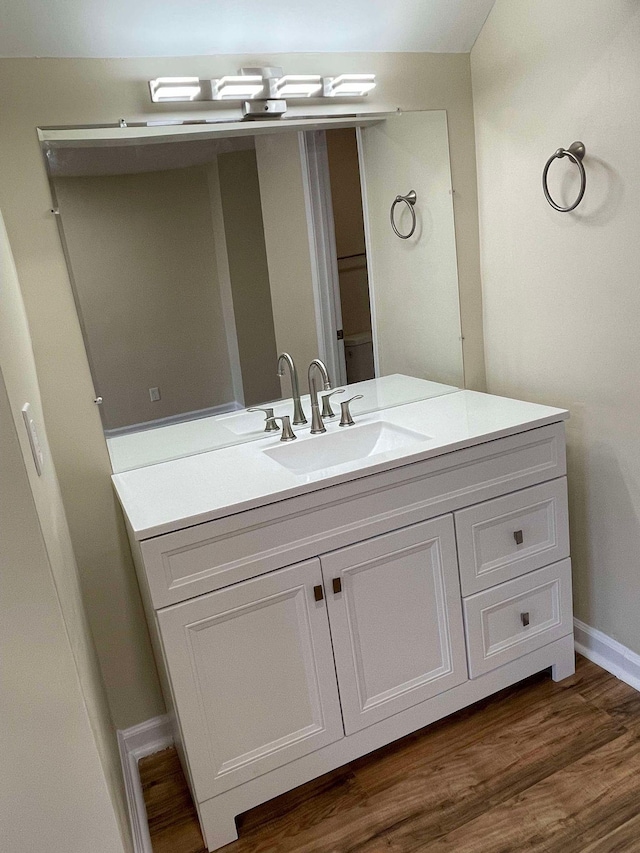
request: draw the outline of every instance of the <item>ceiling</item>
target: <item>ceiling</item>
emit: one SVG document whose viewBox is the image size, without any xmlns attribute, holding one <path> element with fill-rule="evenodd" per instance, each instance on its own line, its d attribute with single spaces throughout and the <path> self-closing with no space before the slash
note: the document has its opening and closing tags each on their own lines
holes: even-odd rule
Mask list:
<svg viewBox="0 0 640 853">
<path fill-rule="evenodd" d="M 469 52 L 495 0 L 132 0 L 0 0 L 0 57 L 121 57 L 310 52 L 379 52 L 384 51 Z"/>
</svg>

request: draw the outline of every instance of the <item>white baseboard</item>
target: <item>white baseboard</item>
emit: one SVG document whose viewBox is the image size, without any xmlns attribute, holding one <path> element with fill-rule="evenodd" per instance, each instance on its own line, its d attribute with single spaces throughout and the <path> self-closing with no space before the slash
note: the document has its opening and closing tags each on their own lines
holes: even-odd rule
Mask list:
<svg viewBox="0 0 640 853">
<path fill-rule="evenodd" d="M 113 428 L 104 430 L 105 438 L 113 438 L 155 428 L 169 426 L 213 416 L 230 413 L 243 410 L 244 406 L 239 402 L 235 400 L 207 408 L 164 417 L 150 421 L 138 423 L 122 427 Z"/>
<path fill-rule="evenodd" d="M 640 656 L 625 646 L 596 629 L 589 626 L 577 619 L 574 619 L 575 650 L 594 663 L 606 670 L 634 688 L 640 692 Z"/>
<path fill-rule="evenodd" d="M 158 716 L 126 730 L 118 730 L 117 734 L 126 792 L 135 853 L 152 853 L 150 837 L 138 767 L 138 763 L 141 758 L 167 748 L 173 745 L 173 736 L 168 716 Z"/>
</svg>

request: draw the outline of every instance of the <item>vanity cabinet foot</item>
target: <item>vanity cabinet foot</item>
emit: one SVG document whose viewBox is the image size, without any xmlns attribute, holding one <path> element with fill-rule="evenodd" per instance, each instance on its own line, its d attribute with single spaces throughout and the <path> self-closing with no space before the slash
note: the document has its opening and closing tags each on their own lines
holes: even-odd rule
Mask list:
<svg viewBox="0 0 640 853">
<path fill-rule="evenodd" d="M 552 681 L 556 682 L 562 681 L 575 673 L 575 652 L 573 646 L 567 650 L 564 656 L 551 666 Z"/>
<path fill-rule="evenodd" d="M 238 836 L 235 814 L 214 798 L 201 806 L 199 815 L 201 827 L 204 837 L 205 845 L 209 851 L 215 851 L 237 840 Z"/>
</svg>

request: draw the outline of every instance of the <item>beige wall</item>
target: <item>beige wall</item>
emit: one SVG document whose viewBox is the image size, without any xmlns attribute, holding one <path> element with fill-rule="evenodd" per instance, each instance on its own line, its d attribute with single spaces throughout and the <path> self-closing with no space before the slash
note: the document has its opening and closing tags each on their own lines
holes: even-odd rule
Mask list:
<svg viewBox="0 0 640 853">
<path fill-rule="evenodd" d="M 570 408 L 568 431 L 570 500 L 576 616 L 640 653 L 640 570 L 640 457 L 638 435 L 640 416 L 640 287 L 640 161 L 637 142 L 640 131 L 640 7 L 630 0 L 584 0 L 579 4 L 565 0 L 498 0 L 471 54 L 476 122 L 488 386 L 491 392 Z M 587 189 L 583 203 L 571 214 L 555 213 L 542 196 L 541 173 L 547 158 L 559 147 L 567 147 L 577 138 L 586 144 Z M 569 163 L 555 163 L 554 192 L 567 203 L 577 188 L 569 176 Z"/>
<path fill-rule="evenodd" d="M 163 708 L 123 526 L 109 480 L 110 467 L 71 291 L 55 222 L 49 211 L 51 202 L 35 127 L 114 123 L 122 116 L 131 121 L 176 114 L 175 105 L 150 105 L 146 80 L 162 75 L 215 77 L 258 60 L 255 56 L 214 56 L 206 57 L 96 60 L 54 59 L 0 59 L 0 201 L 16 258 L 32 332 L 52 449 L 56 461 L 91 623 L 115 723 L 123 728 L 162 712 Z M 380 83 L 368 106 L 396 106 L 406 109 L 447 109 L 449 122 L 453 184 L 456 190 L 456 226 L 467 386 L 482 388 L 484 377 L 478 253 L 476 175 L 469 57 L 464 55 L 359 53 L 355 54 L 285 54 L 259 57 L 260 63 L 277 64 L 299 73 L 333 74 L 337 71 L 374 71 Z"/>
<path fill-rule="evenodd" d="M 0 517 L 0 644 L 2 648 L 2 694 L 0 698 L 2 726 L 2 784 L 0 788 L 0 812 L 3 818 L 2 846 L 13 853 L 30 853 L 44 844 L 54 853 L 84 853 L 88 850 L 121 851 L 130 847 L 128 824 L 115 734 L 81 597 L 75 561 L 46 431 L 28 327 L 6 231 L 0 214 Z M 41 477 L 36 472 L 20 410 L 29 401 L 44 456 Z"/>
<path fill-rule="evenodd" d="M 280 385 L 276 372 L 277 353 L 271 297 L 255 149 L 219 154 L 218 169 L 221 199 L 224 219 L 224 228 L 245 404 L 251 406 L 278 398 L 280 394 Z"/>
<path fill-rule="evenodd" d="M 102 415 L 105 429 L 124 427 L 231 402 L 233 394 L 216 266 L 206 168 L 202 166 L 136 174 L 59 178 L 53 181 L 92 360 L 96 392 L 103 397 Z M 159 387 L 161 400 L 151 403 L 149 388 Z"/>
</svg>

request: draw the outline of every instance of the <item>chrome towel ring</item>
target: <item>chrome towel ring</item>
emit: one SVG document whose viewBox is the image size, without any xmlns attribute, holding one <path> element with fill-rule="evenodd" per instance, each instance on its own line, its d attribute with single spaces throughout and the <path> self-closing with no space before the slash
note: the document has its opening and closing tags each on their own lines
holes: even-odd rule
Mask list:
<svg viewBox="0 0 640 853">
<path fill-rule="evenodd" d="M 415 231 L 416 227 L 416 218 L 415 207 L 417 196 L 415 191 L 411 190 L 406 196 L 401 195 L 397 195 L 391 206 L 390 215 L 390 220 L 393 230 L 398 237 L 402 239 L 407 239 L 411 237 Z M 404 202 L 410 210 L 412 217 L 412 224 L 409 233 L 403 234 L 399 231 L 395 223 L 394 215 L 396 205 L 401 202 Z"/>
<path fill-rule="evenodd" d="M 548 160 L 545 165 L 542 177 L 543 189 L 545 197 L 549 204 L 556 210 L 560 212 L 569 212 L 576 208 L 578 204 L 582 201 L 586 187 L 586 174 L 583 162 L 582 162 L 585 155 L 585 147 L 582 142 L 576 141 L 570 145 L 569 149 L 559 148 Z M 547 180 L 548 171 L 551 164 L 556 158 L 561 159 L 566 156 L 579 167 L 580 172 L 581 184 L 577 199 L 573 204 L 567 207 L 560 207 L 551 197 L 548 189 Z"/>
</svg>

